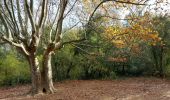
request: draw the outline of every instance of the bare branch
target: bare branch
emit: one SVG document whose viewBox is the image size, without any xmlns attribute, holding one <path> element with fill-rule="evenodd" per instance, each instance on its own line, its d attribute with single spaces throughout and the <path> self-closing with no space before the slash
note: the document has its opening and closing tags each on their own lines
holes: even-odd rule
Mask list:
<svg viewBox="0 0 170 100">
<path fill-rule="evenodd" d="M 8 26 L 4 18 L 0 12 L 0 20 L 1 20 L 3 25 L 4 25 L 6 31 L 9 35 L 9 31 Z M 9 36 L 8 35 L 8 37 L 9 37 Z"/>
<path fill-rule="evenodd" d="M 37 21 L 39 16 L 38 17 L 38 13 L 41 7 L 41 3 L 40 2 L 37 6 L 37 9 L 35 13 L 35 21 Z"/>
<path fill-rule="evenodd" d="M 16 20 L 14 9 L 14 7 L 13 0 L 10 0 L 11 3 L 9 4 L 11 4 L 12 14 L 14 22 L 15 27 L 16 25 L 17 32 L 15 35 L 19 36 L 18 35 L 17 33 L 21 32 L 20 31 Z"/>
<path fill-rule="evenodd" d="M 128 0 L 129 1 L 125 1 L 121 0 L 123 1 L 117 0 L 102 0 L 106 2 L 109 1 L 113 1 L 118 3 L 122 3 L 135 5 L 145 5 L 147 4 L 139 3 L 131 2 Z"/>
<path fill-rule="evenodd" d="M 49 35 L 50 33 L 49 38 L 49 42 L 52 42 L 52 34 L 55 22 L 56 22 L 59 10 L 59 6 L 58 5 L 57 12 L 51 26 L 50 32 Z M 59 3 L 59 5 L 60 5 L 60 4 Z"/>
<path fill-rule="evenodd" d="M 67 5 L 68 0 L 60 0 L 61 4 L 60 5 L 59 17 L 57 23 L 55 35 L 55 38 L 54 43 L 56 43 L 60 41 L 61 37 L 60 37 L 62 30 L 63 18 L 65 9 Z"/>
<path fill-rule="evenodd" d="M 13 46 L 18 47 L 16 48 L 21 48 L 27 56 L 28 54 L 29 56 L 29 53 L 25 48 L 23 44 L 19 44 L 12 41 L 4 36 L 0 38 L 2 39 L 2 40 L 8 43 Z"/>
<path fill-rule="evenodd" d="M 41 14 L 40 19 L 38 24 L 39 28 L 42 27 L 42 24 L 45 19 L 45 17 L 47 13 L 47 2 L 48 4 L 47 0 L 43 0 L 42 5 Z"/>
<path fill-rule="evenodd" d="M 145 5 L 147 4 L 142 4 L 128 1 L 124 1 L 114 0 L 104 0 L 100 2 L 95 8 L 89 18 L 89 23 L 91 21 L 95 13 L 99 7 L 103 4 L 107 2 L 112 1 L 119 3 L 131 4 L 136 5 Z"/>
<path fill-rule="evenodd" d="M 74 44 L 83 46 L 88 47 L 95 48 L 99 48 L 101 46 L 95 46 L 87 44 L 75 43 Z"/>
<path fill-rule="evenodd" d="M 68 29 L 63 32 L 63 34 L 77 26 L 80 22 L 81 21 L 78 22 Z"/>
<path fill-rule="evenodd" d="M 18 19 L 20 24 L 22 33 L 24 33 L 24 28 L 21 15 L 21 12 L 19 0 L 16 1 L 17 7 Z"/>
<path fill-rule="evenodd" d="M 85 38 L 84 38 L 77 40 L 73 40 L 61 43 L 63 44 L 61 45 L 64 45 L 72 43 L 80 42 L 85 40 Z"/>
<path fill-rule="evenodd" d="M 5 7 L 7 10 L 11 20 L 13 25 L 15 26 L 15 24 L 15 22 L 14 22 L 12 14 L 7 4 L 7 2 L 8 1 L 4 0 Z M 14 31 L 16 32 L 17 31 L 16 27 L 14 27 Z"/>
<path fill-rule="evenodd" d="M 32 32 L 35 33 L 36 29 L 35 23 L 33 19 L 33 15 L 29 6 L 27 0 L 25 2 L 25 4 L 28 16 L 30 20 L 32 28 Z"/>
<path fill-rule="evenodd" d="M 13 22 L 11 22 L 10 18 L 5 14 L 3 8 L 2 11 L 0 10 L 1 15 L 5 21 L 7 26 L 8 26 L 8 30 L 14 31 L 15 33 L 15 29 L 13 27 Z M 2 14 L 3 14 L 3 15 L 2 16 Z"/>
<path fill-rule="evenodd" d="M 135 18 L 125 18 L 121 19 L 123 18 L 118 18 L 105 15 L 101 16 L 100 16 L 96 18 L 96 19 L 104 17 L 109 18 L 115 20 L 133 20 Z M 136 17 L 135 19 L 137 19 Z"/>
<path fill-rule="evenodd" d="M 33 0 L 30 0 L 30 10 L 33 16 L 33 2 L 34 4 Z"/>
<path fill-rule="evenodd" d="M 26 3 L 28 1 L 24 0 L 24 12 L 25 16 L 24 21 L 24 27 L 26 32 L 27 32 L 28 24 L 28 16 L 27 12 Z"/>
<path fill-rule="evenodd" d="M 65 15 L 63 18 L 65 18 L 71 11 L 74 7 L 78 0 L 75 0 L 75 1 L 69 10 Z"/>
<path fill-rule="evenodd" d="M 90 53 L 78 46 L 74 44 L 70 44 L 73 46 L 84 52 L 89 55 L 92 55 Z"/>
</svg>

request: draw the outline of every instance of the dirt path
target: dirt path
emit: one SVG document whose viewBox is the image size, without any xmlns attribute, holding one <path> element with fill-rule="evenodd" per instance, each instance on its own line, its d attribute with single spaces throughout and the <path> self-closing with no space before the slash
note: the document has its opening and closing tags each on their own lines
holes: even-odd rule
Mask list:
<svg viewBox="0 0 170 100">
<path fill-rule="evenodd" d="M 25 94 L 29 91 L 30 87 L 29 85 L 23 86 L 19 86 L 7 88 L 0 88 L 0 99 L 9 100 L 170 100 L 170 81 L 153 78 L 128 78 L 130 79 L 120 80 L 112 80 L 114 81 L 108 80 L 85 80 L 67 81 L 56 83 L 55 86 L 58 90 L 55 94 L 44 95 L 32 97 L 33 96 L 31 96 Z"/>
</svg>

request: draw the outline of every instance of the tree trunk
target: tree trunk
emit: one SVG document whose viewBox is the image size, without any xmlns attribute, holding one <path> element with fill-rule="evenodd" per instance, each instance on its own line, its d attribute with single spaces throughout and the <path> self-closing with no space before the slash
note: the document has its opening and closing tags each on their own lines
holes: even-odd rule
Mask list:
<svg viewBox="0 0 170 100">
<path fill-rule="evenodd" d="M 122 68 L 122 74 L 125 75 L 125 65 L 123 63 Z"/>
<path fill-rule="evenodd" d="M 42 78 L 43 92 L 46 93 L 54 93 L 55 91 L 55 89 L 53 85 L 52 74 L 51 59 L 51 52 L 48 53 L 47 51 L 45 54 L 44 52 L 43 60 L 42 65 L 43 63 L 42 68 Z"/>
<path fill-rule="evenodd" d="M 160 49 L 160 66 L 159 64 L 160 68 L 160 77 L 163 78 L 164 78 L 163 65 L 163 46 L 161 46 Z"/>
<path fill-rule="evenodd" d="M 32 85 L 31 93 L 34 94 L 38 94 L 42 93 L 41 82 L 41 76 L 39 64 L 38 59 L 33 55 L 29 56 L 28 58 L 30 66 L 31 75 Z"/>
</svg>

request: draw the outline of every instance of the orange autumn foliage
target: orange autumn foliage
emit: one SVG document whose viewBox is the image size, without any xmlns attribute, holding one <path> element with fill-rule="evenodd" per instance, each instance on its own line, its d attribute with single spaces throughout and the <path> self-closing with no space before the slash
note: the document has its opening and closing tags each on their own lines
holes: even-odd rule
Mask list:
<svg viewBox="0 0 170 100">
<path fill-rule="evenodd" d="M 150 45 L 155 45 L 162 40 L 161 39 L 159 36 L 159 33 L 156 31 L 152 29 L 152 25 L 149 23 L 149 19 L 146 19 L 144 16 L 144 19 L 138 20 L 133 23 L 127 27 L 116 27 L 110 26 L 106 27 L 105 31 L 104 31 L 103 35 L 105 38 L 107 40 L 111 42 L 118 48 L 122 48 L 129 47 L 133 48 L 134 46 L 135 45 L 139 43 L 144 42 Z M 134 49 L 137 51 L 140 51 L 136 49 Z"/>
</svg>

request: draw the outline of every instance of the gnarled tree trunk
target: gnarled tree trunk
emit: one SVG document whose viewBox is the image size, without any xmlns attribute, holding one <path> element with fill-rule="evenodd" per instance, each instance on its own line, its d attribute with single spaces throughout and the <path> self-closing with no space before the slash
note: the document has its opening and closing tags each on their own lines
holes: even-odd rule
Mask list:
<svg viewBox="0 0 170 100">
<path fill-rule="evenodd" d="M 45 52 L 43 56 L 42 69 L 42 80 L 43 92 L 48 93 L 54 93 L 56 90 L 53 85 L 52 74 L 51 59 L 51 52 Z"/>
<path fill-rule="evenodd" d="M 54 93 L 56 89 L 55 89 L 53 85 L 52 74 L 51 59 L 51 53 L 44 53 L 43 57 L 42 66 L 42 71 L 41 73 L 38 60 L 35 55 L 28 56 L 28 58 L 30 66 L 31 75 L 32 85 L 31 93 L 33 94 L 48 93 Z"/>
<path fill-rule="evenodd" d="M 34 56 L 36 55 L 30 55 L 29 57 L 28 55 L 28 60 L 29 62 L 31 74 L 32 86 L 31 93 L 33 94 L 37 94 L 42 93 L 42 89 L 41 85 L 42 87 L 41 82 L 41 75 L 38 59 Z"/>
</svg>

